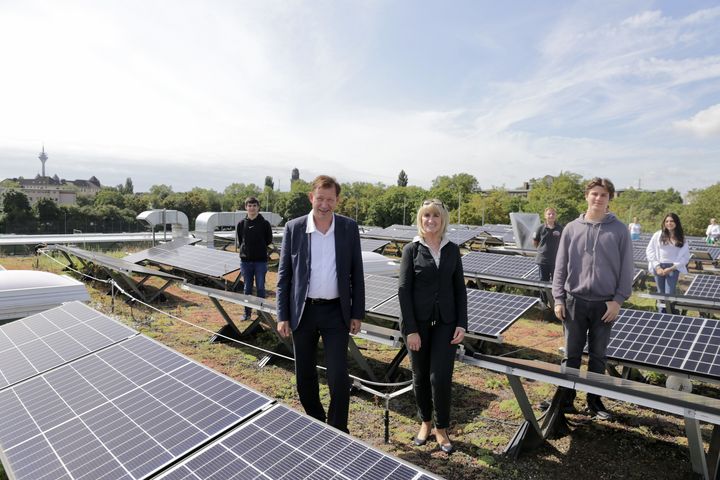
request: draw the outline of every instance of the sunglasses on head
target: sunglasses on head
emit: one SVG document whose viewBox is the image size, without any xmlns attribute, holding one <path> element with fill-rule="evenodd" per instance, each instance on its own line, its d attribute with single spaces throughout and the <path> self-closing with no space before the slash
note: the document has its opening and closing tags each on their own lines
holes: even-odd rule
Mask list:
<svg viewBox="0 0 720 480">
<path fill-rule="evenodd" d="M 445 208 L 444 204 L 442 201 L 434 200 L 427 200 L 423 202 L 423 206 L 435 205 Z"/>
</svg>

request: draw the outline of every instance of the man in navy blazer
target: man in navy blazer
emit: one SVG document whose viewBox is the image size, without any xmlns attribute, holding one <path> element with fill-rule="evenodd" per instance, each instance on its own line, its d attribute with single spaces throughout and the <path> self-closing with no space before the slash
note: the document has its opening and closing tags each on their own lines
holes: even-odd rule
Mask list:
<svg viewBox="0 0 720 480">
<path fill-rule="evenodd" d="M 278 332 L 286 338 L 292 332 L 295 355 L 297 387 L 301 402 L 307 414 L 340 430 L 347 432 L 350 391 L 347 356 L 349 333 L 358 333 L 365 313 L 364 277 L 358 225 L 351 219 L 333 213 L 340 195 L 340 185 L 331 177 L 321 175 L 314 179 L 309 197 L 312 207 L 311 214 L 292 220 L 286 224 L 282 242 L 277 286 Z M 327 377 L 331 399 L 327 416 L 320 400 L 316 360 L 319 337 L 323 339 Z"/>
</svg>

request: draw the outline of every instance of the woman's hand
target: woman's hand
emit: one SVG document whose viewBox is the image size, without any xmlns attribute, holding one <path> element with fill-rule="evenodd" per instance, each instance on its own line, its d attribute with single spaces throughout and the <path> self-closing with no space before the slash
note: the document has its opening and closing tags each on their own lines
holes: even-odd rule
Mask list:
<svg viewBox="0 0 720 480">
<path fill-rule="evenodd" d="M 458 344 L 462 342 L 464 338 L 465 334 L 465 329 L 461 327 L 456 327 L 453 337 L 450 343 L 453 344 Z"/>
<path fill-rule="evenodd" d="M 421 339 L 419 333 L 412 333 L 406 336 L 406 341 L 408 350 L 413 351 L 419 351 L 421 347 Z"/>
<path fill-rule="evenodd" d="M 665 276 L 665 271 L 662 267 L 658 266 L 657 268 L 656 266 L 655 273 L 659 276 Z"/>
</svg>

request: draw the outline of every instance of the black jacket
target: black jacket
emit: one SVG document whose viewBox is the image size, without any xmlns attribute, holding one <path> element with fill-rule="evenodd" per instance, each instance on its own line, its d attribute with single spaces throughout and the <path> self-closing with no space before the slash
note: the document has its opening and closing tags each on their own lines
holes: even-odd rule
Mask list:
<svg viewBox="0 0 720 480">
<path fill-rule="evenodd" d="M 241 260 L 250 261 L 268 261 L 268 252 L 267 247 L 272 244 L 272 228 L 269 222 L 263 218 L 260 213 L 256 218 L 252 220 L 245 218 L 238 223 L 236 230 L 236 240 Z"/>
<path fill-rule="evenodd" d="M 398 292 L 401 311 L 400 320 L 402 334 L 407 335 L 418 331 L 417 324 L 421 322 L 431 322 L 435 311 L 439 313 L 438 321 L 467 329 L 467 296 L 459 247 L 451 241 L 442 247 L 439 269 L 436 265 L 428 248 L 420 243 L 415 241 L 408 244 L 403 248 Z"/>
</svg>

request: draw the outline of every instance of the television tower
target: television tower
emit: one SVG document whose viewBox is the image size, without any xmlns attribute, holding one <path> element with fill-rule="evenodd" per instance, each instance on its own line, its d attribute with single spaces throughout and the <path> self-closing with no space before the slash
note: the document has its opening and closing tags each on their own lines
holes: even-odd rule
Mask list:
<svg viewBox="0 0 720 480">
<path fill-rule="evenodd" d="M 42 164 L 42 177 L 45 177 L 45 164 L 48 158 L 48 157 L 44 150 L 44 144 L 42 150 L 42 151 L 38 158 L 39 158 Z"/>
</svg>

